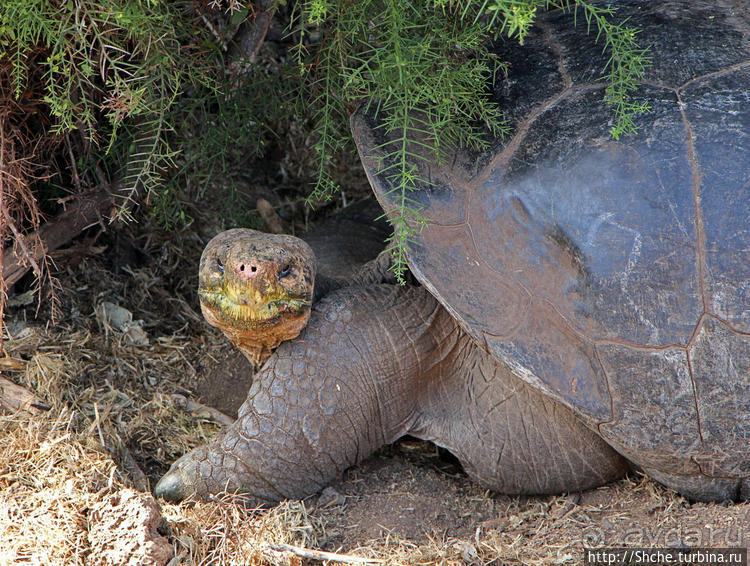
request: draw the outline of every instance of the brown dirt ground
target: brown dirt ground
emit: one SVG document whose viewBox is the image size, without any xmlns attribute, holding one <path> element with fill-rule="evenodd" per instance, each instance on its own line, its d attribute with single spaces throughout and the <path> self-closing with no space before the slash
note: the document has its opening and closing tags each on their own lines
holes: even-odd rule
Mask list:
<svg viewBox="0 0 750 566">
<path fill-rule="evenodd" d="M 60 317 L 52 323 L 47 292 L 40 309 L 18 292 L 7 316 L 11 336 L 4 347 L 15 364 L 0 365 L 0 374 L 40 395 L 52 409 L 42 416 L 0 415 L 0 564 L 88 564 L 96 562 L 93 536 L 98 509 L 128 486 L 146 494 L 174 459 L 218 431 L 218 425 L 180 409 L 169 395 L 181 394 L 229 413 L 236 410 L 250 381 L 249 365 L 200 317 L 193 291 L 199 251 L 215 229 L 196 225 L 178 235 L 164 234 L 154 227 L 124 228 L 78 244 L 58 255 Z M 453 461 L 430 444 L 407 439 L 389 447 L 347 472 L 329 493 L 259 511 L 247 510 L 231 498 L 161 506 L 163 521 L 159 529 L 173 547 L 172 564 L 320 564 L 321 560 L 300 557 L 286 545 L 380 559 L 390 564 L 581 564 L 584 546 L 747 546 L 750 538 L 750 504 L 695 504 L 637 474 L 594 491 L 555 497 L 510 497 L 489 493 L 469 480 Z M 139 320 L 148 342 L 140 342 L 103 321 L 99 308 L 105 300 L 120 305 Z"/>
</svg>

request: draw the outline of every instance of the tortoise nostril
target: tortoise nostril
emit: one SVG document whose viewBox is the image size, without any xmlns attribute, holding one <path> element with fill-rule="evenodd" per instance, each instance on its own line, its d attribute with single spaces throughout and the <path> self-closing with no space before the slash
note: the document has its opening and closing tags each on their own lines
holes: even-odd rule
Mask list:
<svg viewBox="0 0 750 566">
<path fill-rule="evenodd" d="M 253 273 L 257 273 L 258 267 L 255 265 L 250 263 L 249 267 L 249 271 Z M 240 272 L 245 272 L 247 266 L 244 264 L 240 264 L 238 268 Z"/>
</svg>

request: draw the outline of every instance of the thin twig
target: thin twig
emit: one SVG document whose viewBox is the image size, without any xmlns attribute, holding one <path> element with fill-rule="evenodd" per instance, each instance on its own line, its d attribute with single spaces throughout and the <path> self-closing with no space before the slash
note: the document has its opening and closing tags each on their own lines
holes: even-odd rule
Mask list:
<svg viewBox="0 0 750 566">
<path fill-rule="evenodd" d="M 64 141 L 69 154 L 72 179 L 78 193 L 82 192 L 81 183 L 71 142 L 70 136 L 65 136 Z"/>
<path fill-rule="evenodd" d="M 145 492 L 150 491 L 150 485 L 147 477 L 138 464 L 130 451 L 125 444 L 120 444 L 120 451 L 122 462 L 124 469 L 132 481 L 135 488 L 140 491 Z"/>
<path fill-rule="evenodd" d="M 3 266 L 3 250 L 4 230 L 0 226 L 0 355 L 4 353 L 5 318 L 5 306 L 7 298 L 7 287 L 4 275 Z M 5 139 L 4 116 L 0 121 L 0 210 L 4 210 L 4 149 Z"/>
<path fill-rule="evenodd" d="M 5 208 L 3 208 L 2 213 L 7 225 L 13 233 L 16 242 L 21 249 L 23 254 L 23 258 L 29 261 L 36 276 L 41 278 L 41 270 L 34 257 L 34 254 L 30 251 L 26 245 L 24 236 L 20 232 L 15 225 L 15 224 Z"/>
<path fill-rule="evenodd" d="M 321 561 L 330 561 L 351 564 L 379 564 L 385 562 L 380 559 L 362 557 L 351 555 L 334 553 L 316 550 L 285 544 L 269 544 L 265 547 L 278 552 L 282 552 L 286 551 L 291 552 L 302 558 Z"/>
<path fill-rule="evenodd" d="M 179 408 L 192 414 L 211 421 L 223 426 L 231 425 L 235 420 L 218 410 L 195 401 L 191 400 L 184 396 L 179 394 L 172 394 L 170 397 L 173 403 Z"/>
<path fill-rule="evenodd" d="M 27 247 L 23 236 L 18 229 L 8 211 L 4 205 L 4 175 L 6 174 L 5 167 L 5 121 L 0 124 L 0 211 L 5 220 L 5 224 L 12 232 L 18 245 L 21 249 L 25 259 L 29 261 L 37 277 L 41 277 L 41 270 L 31 252 Z M 5 292 L 9 284 L 3 275 L 0 292 Z M 0 240 L 5 235 L 0 233 Z M 4 265 L 0 261 L 0 269 Z M 0 254 L 3 248 L 0 244 Z M 4 314 L 4 307 L 0 312 Z"/>
<path fill-rule="evenodd" d="M 49 405 L 39 397 L 35 395 L 25 388 L 0 376 L 0 409 L 13 413 L 19 411 L 25 411 L 35 415 L 40 414 L 50 409 Z"/>
</svg>

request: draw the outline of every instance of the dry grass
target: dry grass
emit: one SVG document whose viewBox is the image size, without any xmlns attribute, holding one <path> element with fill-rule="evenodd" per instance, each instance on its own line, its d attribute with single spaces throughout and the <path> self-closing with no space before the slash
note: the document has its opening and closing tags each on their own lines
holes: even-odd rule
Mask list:
<svg viewBox="0 0 750 566">
<path fill-rule="evenodd" d="M 42 418 L 6 417 L 0 420 L 0 431 L 3 441 L 0 459 L 0 564 L 82 564 L 87 548 L 84 511 L 98 498 L 97 493 L 119 481 L 119 475 L 111 458 L 95 446 L 87 446 L 75 432 L 77 416 L 74 411 L 62 411 L 54 418 Z"/>
<path fill-rule="evenodd" d="M 22 370 L 2 373 L 45 400 L 52 410 L 42 416 L 18 415 L 0 416 L 0 564 L 86 565 L 90 549 L 87 523 L 89 510 L 105 497 L 127 486 L 146 491 L 177 457 L 216 434 L 219 426 L 178 409 L 170 398 L 174 393 L 189 395 L 200 371 L 212 360 L 208 354 L 224 340 L 203 323 L 191 298 L 201 243 L 192 233 L 177 244 L 157 232 L 149 234 L 143 248 L 161 259 L 150 266 L 126 267 L 127 277 L 118 276 L 108 269 L 104 257 L 87 258 L 64 276 L 69 280 L 62 298 L 66 319 L 54 326 L 30 320 L 33 307 L 12 311 L 6 352 Z M 228 495 L 206 503 L 188 502 L 178 505 L 162 504 L 163 528 L 174 548 L 175 564 L 301 564 L 293 553 L 274 551 L 272 545 L 315 546 L 322 527 L 301 502 L 287 502 L 267 512 L 244 508 L 242 501 Z M 101 304 L 106 301 L 126 307 L 145 332 L 149 342 L 133 344 L 128 333 L 117 329 L 102 315 Z"/>
</svg>

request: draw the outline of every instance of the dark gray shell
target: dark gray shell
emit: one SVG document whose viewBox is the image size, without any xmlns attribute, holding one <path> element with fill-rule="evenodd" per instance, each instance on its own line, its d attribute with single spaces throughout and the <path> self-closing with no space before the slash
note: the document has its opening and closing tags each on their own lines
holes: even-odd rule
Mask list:
<svg viewBox="0 0 750 566">
<path fill-rule="evenodd" d="M 433 183 L 412 196 L 424 205 L 423 215 L 431 220 L 408 255 L 413 272 L 477 340 L 537 388 L 564 402 L 618 450 L 659 478 L 707 476 L 740 488 L 750 473 L 750 12 L 741 0 L 733 2 L 675 1 L 618 1 L 617 19 L 629 17 L 629 24 L 641 29 L 640 44 L 650 46 L 653 63 L 635 96 L 648 102 L 653 110 L 636 118 L 638 133 L 615 140 L 608 134 L 614 115 L 605 104 L 601 72 L 608 56 L 587 32 L 581 16 L 575 29 L 570 14 L 545 13 L 522 47 L 510 41 L 496 47 L 500 56 L 511 63 L 509 74 L 494 84 L 494 95 L 513 125 L 512 133 L 483 156 L 459 154 L 447 165 L 427 164 L 421 171 Z M 353 119 L 353 129 L 372 184 L 385 210 L 394 209 L 387 178 L 378 175 L 377 146 L 383 142 L 373 117 L 360 112 Z"/>
</svg>

